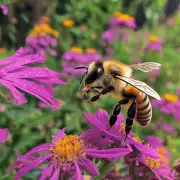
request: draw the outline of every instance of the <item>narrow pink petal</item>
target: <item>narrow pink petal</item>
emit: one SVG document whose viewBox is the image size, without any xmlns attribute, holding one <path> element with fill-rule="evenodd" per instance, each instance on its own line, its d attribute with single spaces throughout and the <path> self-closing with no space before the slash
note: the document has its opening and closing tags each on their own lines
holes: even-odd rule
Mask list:
<svg viewBox="0 0 180 180">
<path fill-rule="evenodd" d="M 49 179 L 52 180 L 59 180 L 60 170 L 60 166 L 58 165 L 55 170 L 51 178 Z"/>
<path fill-rule="evenodd" d="M 79 161 L 81 162 L 83 167 L 93 176 L 95 176 L 99 175 L 99 171 L 96 166 L 93 162 L 86 158 L 83 158 Z"/>
<path fill-rule="evenodd" d="M 76 180 L 84 180 L 84 178 L 83 177 L 80 169 L 79 166 L 75 160 L 74 163 L 76 171 Z"/>
<path fill-rule="evenodd" d="M 53 172 L 53 169 L 54 165 L 52 164 L 48 167 L 43 169 L 41 173 L 41 175 L 39 179 L 40 180 L 47 180 L 47 178 L 51 177 Z"/>
<path fill-rule="evenodd" d="M 65 128 L 63 128 L 63 129 L 58 131 L 57 135 L 52 137 L 52 143 L 54 144 L 58 139 L 62 138 L 65 132 Z"/>
<path fill-rule="evenodd" d="M 0 143 L 4 143 L 8 137 L 9 133 L 8 129 L 5 128 L 3 129 L 0 128 Z"/>
<path fill-rule="evenodd" d="M 19 179 L 30 171 L 35 168 L 39 165 L 41 164 L 48 159 L 51 158 L 51 154 L 48 154 L 48 155 L 38 158 L 33 161 L 27 165 L 22 167 L 16 174 L 15 176 L 15 180 L 21 180 Z"/>
<path fill-rule="evenodd" d="M 1 84 L 10 90 L 10 91 L 14 97 L 18 104 L 23 104 L 27 102 L 27 101 L 23 94 L 15 88 L 12 84 L 12 83 L 9 82 L 4 80 L 0 80 L 0 84 Z"/>
<path fill-rule="evenodd" d="M 86 151 L 89 156 L 100 158 L 108 158 L 106 159 L 112 158 L 116 158 L 124 156 L 131 152 L 129 148 L 113 148 L 109 149 L 102 150 L 92 149 L 87 149 Z"/>
<path fill-rule="evenodd" d="M 36 153 L 47 151 L 54 145 L 51 144 L 41 144 L 43 145 L 36 146 L 36 147 L 32 149 L 24 155 L 24 157 L 31 156 L 35 154 Z"/>
</svg>

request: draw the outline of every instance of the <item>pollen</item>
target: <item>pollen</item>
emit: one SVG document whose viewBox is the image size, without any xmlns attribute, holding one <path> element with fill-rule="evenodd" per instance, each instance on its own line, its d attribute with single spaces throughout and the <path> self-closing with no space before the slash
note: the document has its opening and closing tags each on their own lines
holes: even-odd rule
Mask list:
<svg viewBox="0 0 180 180">
<path fill-rule="evenodd" d="M 149 40 L 152 42 L 157 42 L 158 40 L 158 36 L 153 35 L 151 36 L 150 36 Z"/>
<path fill-rule="evenodd" d="M 61 138 L 60 138 L 55 142 L 54 147 L 49 150 L 53 155 L 53 159 L 61 164 L 66 164 L 71 162 L 81 157 L 86 155 L 85 150 L 84 152 L 85 146 L 82 140 L 79 140 L 78 136 L 74 135 L 66 135 L 66 134 Z"/>
<path fill-rule="evenodd" d="M 167 94 L 164 94 L 165 101 L 166 100 L 170 102 L 174 102 L 174 103 L 178 101 L 178 96 L 170 93 L 165 93 Z"/>
<path fill-rule="evenodd" d="M 165 152 L 166 152 L 165 148 L 161 147 L 160 148 L 156 148 L 156 152 L 158 153 L 160 157 L 155 159 L 153 158 L 147 157 L 146 155 L 145 160 L 146 165 L 148 165 L 151 169 L 155 169 L 165 166 L 169 161 L 165 156 Z"/>
<path fill-rule="evenodd" d="M 72 49 L 71 50 L 76 53 L 81 54 L 83 53 L 83 50 L 81 48 L 77 47 L 72 47 Z"/>
<path fill-rule="evenodd" d="M 133 137 L 133 140 L 140 144 L 144 143 L 143 142 L 138 136 L 134 136 L 136 137 Z"/>
<path fill-rule="evenodd" d="M 120 131 L 121 133 L 125 133 L 125 125 L 126 124 L 122 123 L 120 125 Z"/>
</svg>

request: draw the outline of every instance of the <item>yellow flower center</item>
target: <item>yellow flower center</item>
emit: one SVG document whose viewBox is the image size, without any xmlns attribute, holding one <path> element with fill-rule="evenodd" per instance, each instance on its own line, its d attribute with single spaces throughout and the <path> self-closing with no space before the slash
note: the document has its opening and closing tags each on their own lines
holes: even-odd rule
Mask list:
<svg viewBox="0 0 180 180">
<path fill-rule="evenodd" d="M 92 48 L 87 48 L 86 50 L 86 54 L 87 53 L 91 54 L 96 53 L 96 49 Z"/>
<path fill-rule="evenodd" d="M 74 25 L 74 21 L 71 19 L 67 19 L 62 22 L 63 26 L 68 27 L 72 27 Z"/>
<path fill-rule="evenodd" d="M 134 138 L 132 139 L 138 143 L 142 144 L 143 142 L 138 136 L 134 136 L 136 137 L 132 137 Z"/>
<path fill-rule="evenodd" d="M 167 94 L 164 94 L 165 101 L 166 100 L 170 102 L 174 102 L 174 103 L 178 101 L 178 96 L 170 93 L 165 93 Z"/>
<path fill-rule="evenodd" d="M 168 159 L 166 158 L 164 154 L 165 154 L 165 148 L 161 147 L 160 148 L 156 148 L 157 153 L 161 156 L 160 157 L 155 159 L 151 158 L 146 156 L 145 158 L 145 162 L 150 168 L 155 169 L 159 168 L 167 164 L 168 163 Z"/>
<path fill-rule="evenodd" d="M 116 17 L 117 17 L 122 20 L 126 21 L 130 21 L 134 20 L 134 17 L 130 16 L 127 14 L 122 13 L 117 11 L 115 11 L 113 15 Z"/>
<path fill-rule="evenodd" d="M 3 54 L 7 52 L 7 49 L 5 48 L 0 48 L 0 54 Z"/>
<path fill-rule="evenodd" d="M 158 37 L 158 36 L 153 35 L 149 37 L 149 40 L 152 42 L 157 42 L 159 40 Z"/>
<path fill-rule="evenodd" d="M 53 159 L 56 161 L 57 161 L 62 164 L 65 164 L 73 161 L 79 158 L 80 157 L 85 156 L 86 154 L 84 150 L 85 146 L 82 140 L 79 140 L 78 136 L 74 135 L 68 135 L 64 134 L 64 136 L 56 141 L 54 145 L 54 147 L 49 150 L 53 155 Z"/>
<path fill-rule="evenodd" d="M 35 25 L 32 31 L 29 36 L 48 36 L 53 35 L 51 36 L 59 37 L 59 32 L 50 27 L 50 25 L 46 23 L 40 23 L 42 24 Z"/>
<path fill-rule="evenodd" d="M 76 52 L 74 53 L 82 54 L 83 52 L 82 48 L 76 47 L 72 47 L 71 51 Z"/>
</svg>

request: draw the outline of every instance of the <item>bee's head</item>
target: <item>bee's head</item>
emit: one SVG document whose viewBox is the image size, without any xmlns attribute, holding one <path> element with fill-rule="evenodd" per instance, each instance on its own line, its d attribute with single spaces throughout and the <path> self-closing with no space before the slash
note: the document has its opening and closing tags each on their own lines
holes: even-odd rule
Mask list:
<svg viewBox="0 0 180 180">
<path fill-rule="evenodd" d="M 89 66 L 87 75 L 85 81 L 85 85 L 90 86 L 88 85 L 92 84 L 102 76 L 104 72 L 103 63 L 101 62 L 92 62 Z"/>
</svg>

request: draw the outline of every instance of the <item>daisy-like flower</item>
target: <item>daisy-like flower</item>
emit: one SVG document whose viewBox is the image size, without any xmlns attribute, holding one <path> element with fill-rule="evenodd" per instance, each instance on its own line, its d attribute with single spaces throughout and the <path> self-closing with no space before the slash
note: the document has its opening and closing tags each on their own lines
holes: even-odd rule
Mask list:
<svg viewBox="0 0 180 180">
<path fill-rule="evenodd" d="M 59 74 L 47 68 L 32 67 L 28 66 L 35 63 L 40 63 L 44 62 L 44 58 L 39 55 L 40 54 L 30 55 L 24 55 L 24 50 L 25 49 L 21 48 L 12 56 L 4 59 L 0 61 L 0 84 L 8 89 L 12 94 L 18 104 L 22 104 L 27 102 L 26 98 L 25 98 L 23 93 L 20 91 L 23 91 L 32 95 L 36 97 L 48 105 L 52 107 L 56 106 L 58 102 L 56 102 L 58 101 L 54 98 L 52 93 L 48 91 L 47 87 L 51 86 L 55 84 L 62 84 L 60 85 L 66 84 L 65 82 L 59 79 Z"/>
<path fill-rule="evenodd" d="M 109 130 L 108 131 L 109 125 L 109 118 L 108 113 L 104 110 L 100 109 L 99 108 L 95 114 L 91 114 L 86 112 L 84 114 L 85 118 L 92 127 L 97 131 L 103 132 L 104 134 L 109 140 L 112 144 L 113 147 L 114 143 L 116 145 L 121 146 L 124 141 L 126 136 L 125 131 L 125 124 L 121 121 L 123 121 L 123 119 L 122 115 L 119 115 L 116 124 Z M 140 140 L 139 137 L 136 136 L 131 132 L 128 136 L 126 140 L 126 146 L 132 151 L 134 147 L 140 152 L 144 154 L 146 154 L 155 158 L 158 157 L 159 157 L 157 153 L 153 148 L 150 148 L 143 145 L 143 141 Z M 93 135 L 93 130 L 92 133 Z"/>
<path fill-rule="evenodd" d="M 66 27 L 72 27 L 74 25 L 74 21 L 71 19 L 66 19 L 62 21 L 63 26 Z"/>
<path fill-rule="evenodd" d="M 52 55 L 53 56 L 57 56 L 57 53 L 55 49 L 57 46 L 57 39 L 59 36 L 59 32 L 51 28 L 49 24 L 44 23 L 40 23 L 40 24 L 34 26 L 33 30 L 32 31 L 29 35 L 26 40 L 26 43 L 24 53 L 27 54 L 34 54 L 38 53 L 44 57 L 46 58 L 48 54 Z"/>
<path fill-rule="evenodd" d="M 100 174 L 97 168 L 91 160 L 93 158 L 102 158 L 109 159 L 116 158 L 124 156 L 130 152 L 128 148 L 110 148 L 102 149 L 98 147 L 91 146 L 91 142 L 81 136 L 73 135 L 66 135 L 63 129 L 58 131 L 57 135 L 52 138 L 52 143 L 40 145 L 34 148 L 24 155 L 17 158 L 17 159 L 10 167 L 10 172 L 17 167 L 18 170 L 15 176 L 15 180 L 20 180 L 20 178 L 35 168 L 43 163 L 46 163 L 47 167 L 44 167 L 41 172 L 40 180 L 50 179 L 55 180 L 59 179 L 59 177 L 65 179 L 65 177 L 69 177 L 72 179 L 82 180 L 83 178 L 81 170 L 83 169 L 87 171 L 91 176 L 96 176 Z M 43 155 L 38 156 L 39 153 L 43 153 Z"/>
<path fill-rule="evenodd" d="M 158 36 L 153 35 L 149 37 L 149 41 L 147 45 L 145 46 L 144 51 L 152 50 L 158 52 L 162 51 L 163 41 L 158 38 Z"/>
<path fill-rule="evenodd" d="M 73 78 L 75 74 L 76 75 L 79 75 L 85 72 L 83 71 L 85 70 L 75 70 L 75 67 L 82 66 L 86 66 L 87 68 L 89 64 L 94 61 L 98 61 L 102 58 L 101 57 L 97 51 L 93 48 L 87 48 L 84 53 L 83 48 L 78 47 L 74 47 L 69 51 L 65 52 L 63 55 L 63 60 L 62 64 L 63 70 L 62 76 L 66 77 L 70 77 Z"/>
<path fill-rule="evenodd" d="M 136 28 L 136 25 L 134 17 L 130 16 L 131 15 L 126 14 L 116 11 L 113 16 L 110 20 L 110 26 L 119 26 L 117 25 L 128 27 L 134 29 Z"/>
<path fill-rule="evenodd" d="M 166 93 L 158 103 L 157 100 L 153 100 L 152 102 L 152 106 L 155 108 L 161 109 L 160 110 L 161 112 L 165 114 L 171 114 L 173 115 L 175 119 L 180 120 L 180 100 L 178 96 L 174 94 L 170 93 Z"/>
<path fill-rule="evenodd" d="M 0 143 L 3 143 L 7 140 L 9 133 L 8 129 L 5 128 L 5 129 L 0 128 Z"/>
<path fill-rule="evenodd" d="M 141 168 L 141 173 L 142 177 L 147 179 L 150 178 L 155 178 L 160 180 L 164 179 L 173 180 L 173 173 L 172 173 L 169 165 L 170 157 L 167 150 L 163 145 L 161 140 L 156 137 L 151 136 L 149 139 L 151 141 L 147 141 L 146 145 L 149 146 L 154 147 L 159 155 L 159 158 L 153 158 L 149 156 L 142 154 L 137 158 L 137 162 L 140 163 L 139 166 L 140 170 Z"/>
<path fill-rule="evenodd" d="M 1 8 L 4 15 L 7 15 L 8 13 L 8 9 L 6 5 L 1 5 L 0 8 Z"/>
</svg>

